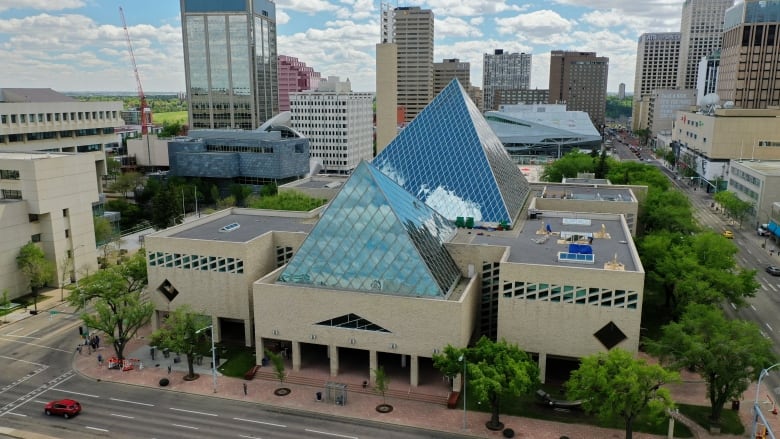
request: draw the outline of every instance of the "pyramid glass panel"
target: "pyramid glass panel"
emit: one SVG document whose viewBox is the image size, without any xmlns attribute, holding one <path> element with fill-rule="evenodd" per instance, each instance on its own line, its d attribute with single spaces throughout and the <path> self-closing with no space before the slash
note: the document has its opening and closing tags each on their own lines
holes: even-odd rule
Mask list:
<svg viewBox="0 0 780 439">
<path fill-rule="evenodd" d="M 454 221 L 458 217 L 471 217 L 478 222 L 513 222 L 526 200 L 530 191 L 528 183 L 484 118 L 457 80 L 453 80 L 415 119 L 373 160 L 372 164 L 412 194 L 447 218 Z"/>
<path fill-rule="evenodd" d="M 414 197 L 367 162 L 363 162 L 356 169 L 327 209 L 279 277 L 279 283 L 306 284 L 331 288 L 387 294 L 444 298 L 460 278 L 460 271 L 444 245 L 456 232 L 455 225 Z"/>
</svg>

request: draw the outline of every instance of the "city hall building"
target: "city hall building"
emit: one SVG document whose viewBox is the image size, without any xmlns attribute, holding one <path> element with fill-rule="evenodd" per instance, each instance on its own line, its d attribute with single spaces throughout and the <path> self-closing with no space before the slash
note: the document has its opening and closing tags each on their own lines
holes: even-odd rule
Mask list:
<svg viewBox="0 0 780 439">
<path fill-rule="evenodd" d="M 372 162 L 361 162 L 328 205 L 313 212 L 299 213 L 237 209 L 226 210 L 146 237 L 150 296 L 158 311 L 153 323 L 157 327 L 171 310 L 184 304 L 212 317 L 217 340 L 230 340 L 255 347 L 257 358 L 262 358 L 266 347 L 285 349 L 294 371 L 325 366 L 332 377 L 357 369 L 372 379 L 378 366 L 402 367 L 412 389 L 442 377 L 433 368 L 432 357 L 449 345 L 465 347 L 482 336 L 510 341 L 531 354 L 539 363 L 543 380 L 559 362 L 574 367 L 578 358 L 618 347 L 635 353 L 638 349 L 644 274 L 624 213 L 638 199 L 629 186 L 615 189 L 612 196 L 589 196 L 594 185 L 566 185 L 573 207 L 584 209 L 612 202 L 625 204 L 608 213 L 548 209 L 553 203 L 528 203 L 542 194 L 532 190 L 463 88 L 454 80 Z"/>
</svg>

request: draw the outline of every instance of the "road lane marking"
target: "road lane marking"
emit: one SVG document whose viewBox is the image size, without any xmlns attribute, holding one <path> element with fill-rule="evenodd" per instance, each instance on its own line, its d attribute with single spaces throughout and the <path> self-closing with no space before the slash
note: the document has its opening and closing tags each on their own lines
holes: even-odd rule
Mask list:
<svg viewBox="0 0 780 439">
<path fill-rule="evenodd" d="M 750 306 L 754 311 L 758 311 L 757 310 L 755 306 L 751 304 Z"/>
<path fill-rule="evenodd" d="M 154 406 L 154 404 L 139 402 L 132 401 L 120 399 L 115 398 L 111 397 L 110 400 L 120 402 L 140 405 L 152 407 Z"/>
<path fill-rule="evenodd" d="M 49 367 L 45 365 L 40 363 L 38 363 L 29 361 L 11 357 L 4 356 L 0 355 L 0 358 L 26 363 L 31 364 L 38 366 L 39 366 Z"/>
<path fill-rule="evenodd" d="M 283 428 L 287 428 L 287 426 L 285 425 L 266 422 L 254 420 L 245 419 L 241 418 L 232 418 L 235 420 L 253 423 L 278 427 Z"/>
<path fill-rule="evenodd" d="M 24 327 L 21 327 L 17 329 L 6 334 L 7 335 L 11 335 L 24 329 Z"/>
<path fill-rule="evenodd" d="M 239 437 L 247 439 L 261 439 L 261 438 L 253 436 L 245 435 L 239 435 Z"/>
<path fill-rule="evenodd" d="M 101 428 L 94 427 L 88 426 L 84 427 L 91 430 L 92 430 L 104 432 L 109 432 L 109 430 Z"/>
<path fill-rule="evenodd" d="M 22 417 L 27 417 L 27 415 L 19 413 L 9 412 L 8 413 L 8 414 Z"/>
<path fill-rule="evenodd" d="M 38 340 L 42 337 L 34 337 L 23 335 L 7 334 L 3 336 L 9 337 L 24 338 L 26 338 L 36 340 Z"/>
<path fill-rule="evenodd" d="M 99 395 L 88 394 L 84 393 L 66 390 L 57 388 L 58 389 L 52 389 L 60 392 L 78 395 L 88 397 L 95 398 L 99 398 Z"/>
<path fill-rule="evenodd" d="M 55 378 L 22 396 L 21 396 L 14 401 L 8 403 L 0 408 L 0 417 L 11 412 L 17 408 L 38 397 L 48 391 L 56 388 L 56 386 L 61 384 L 74 376 L 75 372 L 71 370 Z"/>
<path fill-rule="evenodd" d="M 746 258 L 742 257 L 740 257 L 744 263 L 745 266 L 749 266 L 750 265 Z"/>
<path fill-rule="evenodd" d="M 129 416 L 125 415 L 117 414 L 112 413 L 111 416 L 119 417 L 124 418 L 130 419 L 134 419 L 134 417 L 133 416 Z"/>
<path fill-rule="evenodd" d="M 220 416 L 217 414 L 208 413 L 202 412 L 189 410 L 174 408 L 170 408 L 171 410 L 189 413 L 215 417 Z"/>
<path fill-rule="evenodd" d="M 771 331 L 773 331 L 773 328 L 768 324 L 770 323 L 765 323 L 765 326 Z"/>
<path fill-rule="evenodd" d="M 769 338 L 769 337 L 764 331 L 759 329 L 760 334 L 765 338 Z"/>
<path fill-rule="evenodd" d="M 44 328 L 39 328 L 27 334 L 25 337 L 34 338 L 41 338 L 39 337 L 30 337 L 34 334 L 39 331 L 43 329 Z"/>
<path fill-rule="evenodd" d="M 730 302 L 731 307 L 735 310 L 737 309 L 736 305 L 732 302 Z"/>
<path fill-rule="evenodd" d="M 350 436 L 339 434 L 326 432 L 315 430 L 309 429 L 305 429 L 307 432 L 320 434 L 330 436 L 345 438 L 352 439 L 359 439 L 358 437 L 354 436 Z"/>
<path fill-rule="evenodd" d="M 70 350 L 65 350 L 48 346 L 32 343 L 7 338 L 3 337 L 0 337 L 0 340 L 16 343 L 43 348 L 66 353 L 72 353 L 72 351 Z"/>
<path fill-rule="evenodd" d="M 197 427 L 185 425 L 177 424 L 173 423 L 175 424 L 170 424 L 177 427 L 178 427 L 197 430 L 200 429 Z"/>
<path fill-rule="evenodd" d="M 777 292 L 777 289 L 771 284 L 767 283 L 767 284 L 769 287 L 770 288 L 774 291 Z"/>
</svg>

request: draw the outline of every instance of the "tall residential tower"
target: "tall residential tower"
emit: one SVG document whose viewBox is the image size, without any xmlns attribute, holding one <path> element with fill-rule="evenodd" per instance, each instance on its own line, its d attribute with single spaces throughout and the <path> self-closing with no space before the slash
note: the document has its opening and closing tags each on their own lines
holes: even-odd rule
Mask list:
<svg viewBox="0 0 780 439">
<path fill-rule="evenodd" d="M 584 111 L 588 113 L 594 125 L 601 133 L 605 122 L 607 81 L 608 75 L 609 57 L 598 57 L 595 52 L 575 52 L 555 50 L 551 52 L 549 88 L 549 103 L 565 103 L 568 111 Z"/>
<path fill-rule="evenodd" d="M 397 7 L 393 8 L 383 2 L 381 14 L 381 43 L 394 43 L 397 48 L 397 104 L 405 108 L 405 123 L 410 121 L 433 99 L 433 60 L 434 18 L 433 11 L 416 7 Z"/>
<path fill-rule="evenodd" d="M 493 54 L 483 54 L 483 110 L 486 111 L 496 110 L 495 97 L 495 92 L 499 90 L 511 90 L 528 89 L 530 84 L 531 60 L 531 54 L 521 53 L 504 53 L 503 49 L 496 49 Z"/>
<path fill-rule="evenodd" d="M 681 37 L 680 32 L 668 32 L 666 33 L 647 33 L 640 35 L 638 42 L 634 83 L 632 118 L 632 130 L 643 129 L 648 127 L 647 117 L 649 98 L 655 89 L 676 89 Z"/>
<path fill-rule="evenodd" d="M 189 122 L 191 128 L 231 128 L 254 129 L 278 113 L 277 46 L 275 4 L 269 0 L 234 0 L 222 2 L 208 2 L 200 0 L 180 0 L 187 95 L 189 99 Z"/>
<path fill-rule="evenodd" d="M 677 77 L 677 89 L 695 89 L 696 87 L 698 65 L 702 58 L 721 48 L 723 33 L 723 22 L 726 9 L 733 5 L 734 0 L 685 0 L 683 5 L 680 31 L 681 37 L 679 67 Z"/>
</svg>

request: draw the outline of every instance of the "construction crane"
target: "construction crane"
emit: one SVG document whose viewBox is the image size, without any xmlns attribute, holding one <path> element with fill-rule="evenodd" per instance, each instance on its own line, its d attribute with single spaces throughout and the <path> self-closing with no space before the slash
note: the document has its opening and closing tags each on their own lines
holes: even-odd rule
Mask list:
<svg viewBox="0 0 780 439">
<path fill-rule="evenodd" d="M 136 62 L 132 45 L 123 10 L 123 9 L 120 5 L 119 11 L 125 34 L 127 44 L 131 59 L 135 77 L 137 84 L 137 90 L 140 101 L 140 118 L 142 134 L 148 134 L 152 126 L 152 112 L 146 100 Z"/>
</svg>

